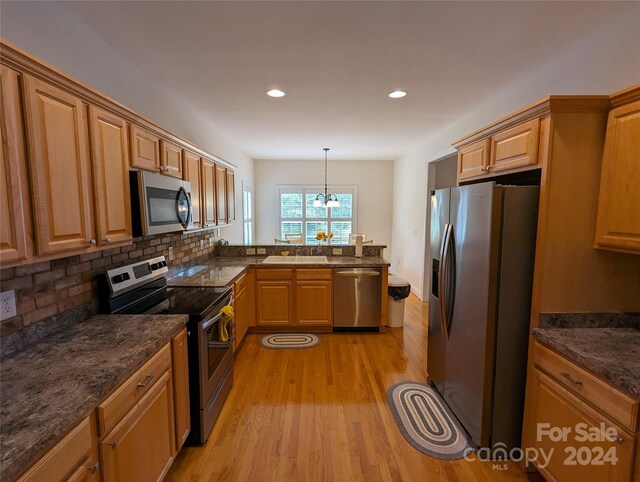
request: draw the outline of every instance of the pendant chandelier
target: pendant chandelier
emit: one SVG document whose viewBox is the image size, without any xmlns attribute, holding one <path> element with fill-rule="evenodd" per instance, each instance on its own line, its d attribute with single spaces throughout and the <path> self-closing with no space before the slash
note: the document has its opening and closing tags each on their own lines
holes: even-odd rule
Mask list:
<svg viewBox="0 0 640 482">
<path fill-rule="evenodd" d="M 325 172 L 324 193 L 318 193 L 313 203 L 313 207 L 321 207 L 330 208 L 339 207 L 340 205 L 336 195 L 328 193 L 327 178 L 327 169 L 328 159 L 327 159 L 329 148 L 322 148 L 325 152 Z"/>
</svg>

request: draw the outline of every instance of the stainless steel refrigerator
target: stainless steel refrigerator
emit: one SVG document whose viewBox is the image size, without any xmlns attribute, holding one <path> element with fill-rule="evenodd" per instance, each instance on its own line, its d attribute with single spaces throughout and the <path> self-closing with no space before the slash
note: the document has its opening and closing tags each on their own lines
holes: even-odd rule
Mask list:
<svg viewBox="0 0 640 482">
<path fill-rule="evenodd" d="M 430 297 L 427 364 L 428 378 L 479 447 L 490 447 L 502 442 L 509 448 L 520 446 L 520 442 L 525 385 L 528 338 L 539 189 L 533 186 L 501 186 L 489 182 L 434 191 L 431 197 L 430 245 L 432 256 L 432 284 Z"/>
</svg>

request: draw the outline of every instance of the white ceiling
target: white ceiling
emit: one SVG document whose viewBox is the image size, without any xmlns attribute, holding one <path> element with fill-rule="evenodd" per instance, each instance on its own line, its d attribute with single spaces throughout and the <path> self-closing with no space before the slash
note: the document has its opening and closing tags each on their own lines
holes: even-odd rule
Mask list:
<svg viewBox="0 0 640 482">
<path fill-rule="evenodd" d="M 255 159 L 321 159 L 323 146 L 331 147 L 331 159 L 396 159 L 431 133 L 474 112 L 506 87 L 519 82 L 601 26 L 605 20 L 639 12 L 637 4 L 574 2 L 316 2 L 69 2 L 64 5 L 121 54 L 193 108 L 207 116 L 218 131 Z M 272 100 L 264 94 L 270 88 L 285 89 L 287 97 Z M 396 89 L 408 90 L 408 97 L 392 100 L 386 94 Z"/>
</svg>

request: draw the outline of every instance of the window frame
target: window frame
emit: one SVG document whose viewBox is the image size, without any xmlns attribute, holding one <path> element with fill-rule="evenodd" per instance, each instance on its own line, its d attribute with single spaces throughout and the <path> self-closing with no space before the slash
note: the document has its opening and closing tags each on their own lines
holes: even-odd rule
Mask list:
<svg viewBox="0 0 640 482">
<path fill-rule="evenodd" d="M 279 219 L 277 229 L 277 238 L 282 239 L 282 222 L 298 222 L 302 223 L 302 230 L 303 238 L 306 244 L 307 232 L 307 222 L 327 222 L 328 231 L 331 231 L 331 222 L 352 222 L 352 233 L 358 233 L 357 228 L 357 213 L 358 185 L 334 185 L 328 187 L 329 193 L 334 194 L 352 194 L 352 214 L 351 218 L 332 218 L 331 213 L 331 208 L 327 208 L 327 218 L 310 218 L 306 217 L 307 211 L 306 195 L 311 193 L 315 195 L 324 191 L 324 185 L 308 185 L 277 185 L 277 207 L 279 215 Z M 298 218 L 282 217 L 281 194 L 302 194 L 302 217 Z"/>
<path fill-rule="evenodd" d="M 243 228 L 243 244 L 248 245 L 254 245 L 254 240 L 255 235 L 254 216 L 255 212 L 253 187 L 251 183 L 243 180 L 242 183 L 242 206 Z M 245 192 L 249 192 L 251 196 L 250 197 L 250 202 L 249 211 L 250 215 L 248 218 L 246 217 L 247 209 L 245 209 Z M 247 243 L 247 225 L 250 225 L 250 229 L 251 239 Z"/>
</svg>

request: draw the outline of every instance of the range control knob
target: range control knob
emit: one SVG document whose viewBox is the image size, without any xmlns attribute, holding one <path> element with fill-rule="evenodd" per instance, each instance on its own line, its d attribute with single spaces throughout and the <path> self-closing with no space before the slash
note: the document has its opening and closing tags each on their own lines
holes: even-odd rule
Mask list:
<svg viewBox="0 0 640 482">
<path fill-rule="evenodd" d="M 127 273 L 121 273 L 123 274 L 116 275 L 111 278 L 112 283 L 115 284 L 120 283 L 126 281 L 130 279 L 130 275 Z"/>
</svg>

